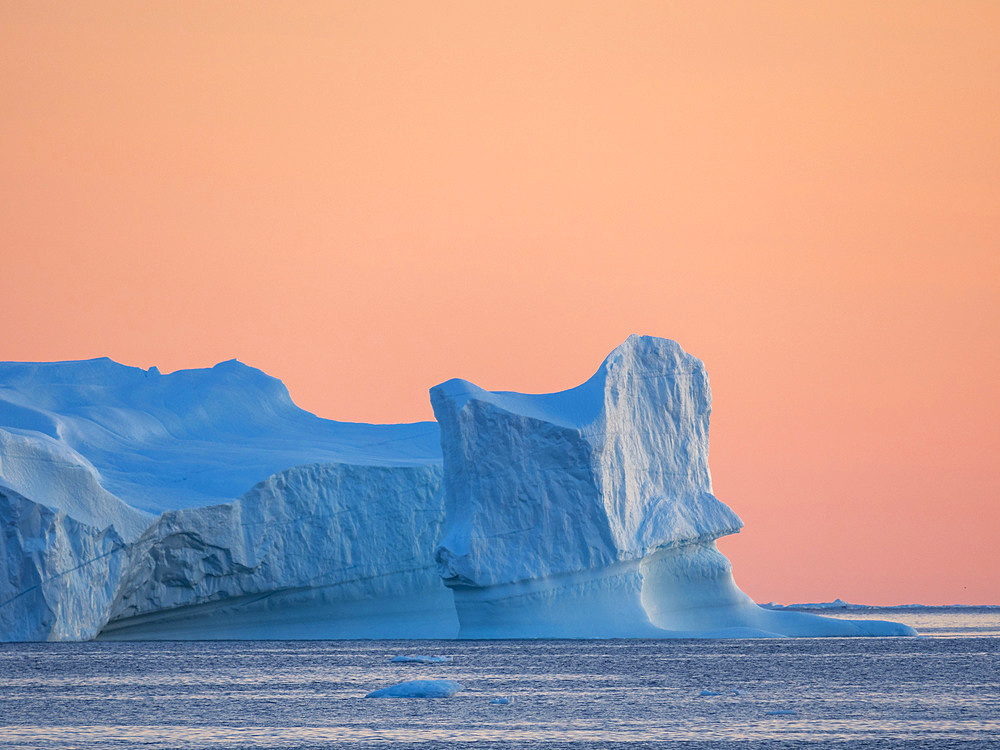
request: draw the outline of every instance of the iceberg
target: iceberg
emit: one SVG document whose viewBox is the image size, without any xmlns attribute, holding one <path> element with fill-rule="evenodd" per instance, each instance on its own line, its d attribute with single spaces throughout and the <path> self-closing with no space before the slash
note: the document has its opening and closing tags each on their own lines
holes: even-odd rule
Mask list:
<svg viewBox="0 0 1000 750">
<path fill-rule="evenodd" d="M 913 630 L 893 623 L 825 618 L 813 613 L 761 608 L 740 591 L 714 540 L 742 528 L 740 518 L 713 494 L 707 459 L 711 394 L 704 365 L 671 340 L 632 336 L 610 354 L 592 378 L 567 392 L 534 395 L 486 391 L 464 380 L 449 380 L 429 392 L 437 422 L 375 426 L 322 419 L 297 407 L 280 381 L 234 360 L 210 368 L 163 374 L 102 359 L 53 363 L 0 363 L 0 561 L 0 640 L 281 638 L 768 637 L 832 635 L 907 635 Z"/>
<path fill-rule="evenodd" d="M 0 640 L 75 640 L 95 638 L 232 638 L 451 637 L 458 631 L 451 596 L 435 572 L 433 552 L 443 518 L 439 438 L 436 424 L 370 425 L 327 421 L 296 407 L 281 382 L 236 361 L 167 375 L 100 360 L 54 363 L 0 363 L 0 518 L 5 524 L 0 582 Z"/>
<path fill-rule="evenodd" d="M 458 692 L 464 689 L 460 683 L 452 680 L 439 679 L 437 680 L 412 680 L 406 681 L 368 693 L 365 698 L 451 698 Z"/>
<path fill-rule="evenodd" d="M 717 550 L 715 539 L 741 529 L 741 519 L 713 495 L 708 460 L 711 393 L 705 366 L 671 340 L 632 335 L 606 358 L 595 375 L 578 387 L 558 393 L 535 395 L 487 391 L 458 378 L 430 389 L 432 405 L 442 433 L 446 526 L 436 555 L 442 578 L 454 593 L 461 638 L 565 638 L 745 637 L 912 634 L 912 629 L 891 623 L 833 620 L 803 613 L 761 609 L 736 586 L 729 561 Z"/>
</svg>

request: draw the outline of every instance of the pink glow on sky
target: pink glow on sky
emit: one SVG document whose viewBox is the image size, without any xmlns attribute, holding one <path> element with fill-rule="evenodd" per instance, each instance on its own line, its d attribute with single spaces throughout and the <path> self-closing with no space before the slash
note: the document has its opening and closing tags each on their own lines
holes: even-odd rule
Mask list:
<svg viewBox="0 0 1000 750">
<path fill-rule="evenodd" d="M 238 358 L 284 380 L 299 404 L 325 417 L 363 422 L 431 419 L 427 388 L 455 375 L 492 389 L 548 392 L 580 383 L 632 331 L 672 338 L 706 362 L 713 385 L 712 466 L 716 493 L 746 520 L 744 533 L 721 542 L 742 587 L 757 600 L 964 603 L 1000 602 L 1000 396 L 1000 4 L 993 2 L 779 2 L 51 3 L 0 1 L 0 316 L 0 360 L 60 360 L 101 356 L 167 371 Z"/>
</svg>

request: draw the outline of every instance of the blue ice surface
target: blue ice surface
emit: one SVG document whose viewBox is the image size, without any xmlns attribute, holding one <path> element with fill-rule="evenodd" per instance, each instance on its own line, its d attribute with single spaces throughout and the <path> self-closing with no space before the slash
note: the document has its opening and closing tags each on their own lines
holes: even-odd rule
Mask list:
<svg viewBox="0 0 1000 750">
<path fill-rule="evenodd" d="M 368 693 L 365 698 L 450 698 L 463 689 L 461 684 L 453 680 L 442 679 L 438 680 L 409 680 Z"/>
</svg>

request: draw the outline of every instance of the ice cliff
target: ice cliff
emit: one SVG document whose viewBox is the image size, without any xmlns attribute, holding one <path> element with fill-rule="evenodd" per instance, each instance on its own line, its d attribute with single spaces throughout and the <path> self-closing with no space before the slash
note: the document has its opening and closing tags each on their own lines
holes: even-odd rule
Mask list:
<svg viewBox="0 0 1000 750">
<path fill-rule="evenodd" d="M 99 529 L 74 519 L 64 512 L 30 500 L 8 488 L 0 487 L 0 519 L 4 524 L 4 533 L 0 538 L 0 562 L 5 566 L 0 581 L 0 641 L 84 640 L 93 639 L 110 616 L 111 607 L 123 568 L 128 558 L 128 547 L 113 527 Z"/>
<path fill-rule="evenodd" d="M 713 495 L 708 467 L 708 426 L 711 398 L 704 366 L 669 340 L 632 336 L 611 354 L 591 380 L 567 392 L 544 395 L 487 392 L 465 381 L 451 380 L 430 391 L 438 424 L 367 425 L 323 420 L 296 407 L 281 382 L 236 361 L 168 374 L 119 365 L 107 359 L 57 363 L 0 363 L 0 636 L 0 640 L 75 640 L 95 638 L 620 637 L 903 634 L 907 629 L 887 623 L 853 622 L 759 608 L 734 585 L 729 562 L 716 550 L 714 539 L 740 529 L 740 519 Z"/>
<path fill-rule="evenodd" d="M 449 593 L 439 579 L 429 552 L 439 537 L 444 512 L 439 465 L 408 466 L 366 466 L 339 463 L 298 466 L 269 477 L 233 503 L 165 512 L 138 542 L 102 638 L 177 638 L 193 632 L 201 638 L 409 638 L 454 636 L 457 622 Z"/>
</svg>

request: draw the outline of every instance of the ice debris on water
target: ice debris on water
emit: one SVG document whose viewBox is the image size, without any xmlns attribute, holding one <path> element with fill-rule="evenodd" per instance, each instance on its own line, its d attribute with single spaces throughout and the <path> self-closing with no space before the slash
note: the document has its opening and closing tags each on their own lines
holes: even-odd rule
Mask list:
<svg viewBox="0 0 1000 750">
<path fill-rule="evenodd" d="M 451 656 L 410 655 L 397 655 L 389 661 L 393 663 L 434 664 L 451 663 L 453 659 Z"/>
<path fill-rule="evenodd" d="M 409 680 L 368 693 L 365 698 L 450 698 L 463 689 L 461 684 L 452 680 Z"/>
<path fill-rule="evenodd" d="M 499 697 L 490 701 L 491 705 L 507 705 L 511 703 L 511 700 L 507 697 Z"/>
<path fill-rule="evenodd" d="M 775 710 L 765 712 L 765 716 L 771 716 L 794 715 L 798 713 L 794 710 Z"/>
<path fill-rule="evenodd" d="M 702 690 L 699 696 L 702 697 L 717 696 L 721 695 L 721 693 L 705 689 L 707 690 Z"/>
</svg>

